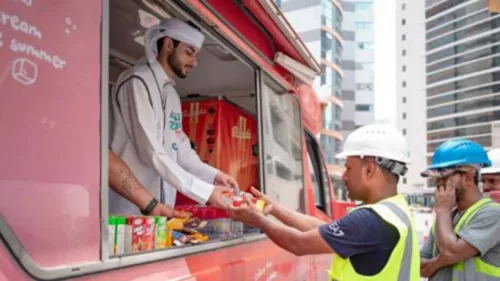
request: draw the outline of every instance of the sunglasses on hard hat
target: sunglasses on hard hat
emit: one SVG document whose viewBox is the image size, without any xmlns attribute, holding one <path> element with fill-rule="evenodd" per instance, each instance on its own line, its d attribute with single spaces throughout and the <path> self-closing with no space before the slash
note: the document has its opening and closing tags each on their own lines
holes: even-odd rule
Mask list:
<svg viewBox="0 0 500 281">
<path fill-rule="evenodd" d="M 428 170 L 422 173 L 421 175 L 425 177 L 431 177 L 437 179 L 441 179 L 446 178 L 457 173 L 468 173 L 474 171 L 475 169 L 474 167 L 466 166 L 463 166 L 459 167 L 454 167 L 448 168 L 436 169 Z"/>
</svg>

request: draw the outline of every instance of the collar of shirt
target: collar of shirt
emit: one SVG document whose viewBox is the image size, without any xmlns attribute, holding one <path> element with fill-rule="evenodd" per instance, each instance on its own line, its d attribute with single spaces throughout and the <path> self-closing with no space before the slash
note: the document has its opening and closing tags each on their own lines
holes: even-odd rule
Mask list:
<svg viewBox="0 0 500 281">
<path fill-rule="evenodd" d="M 157 60 L 153 61 L 155 62 L 150 63 L 151 68 L 152 68 L 155 75 L 158 80 L 157 83 L 158 81 L 159 86 L 163 88 L 168 85 L 171 84 L 169 85 L 175 86 L 175 81 L 169 77 L 168 76 L 163 68 Z"/>
</svg>

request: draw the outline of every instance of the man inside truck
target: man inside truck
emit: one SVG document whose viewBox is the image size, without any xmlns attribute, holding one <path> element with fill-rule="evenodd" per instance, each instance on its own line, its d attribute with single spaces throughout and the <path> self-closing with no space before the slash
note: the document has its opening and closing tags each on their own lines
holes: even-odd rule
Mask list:
<svg viewBox="0 0 500 281">
<path fill-rule="evenodd" d="M 182 115 L 180 97 L 174 88 L 175 84 L 174 77 L 184 79 L 197 64 L 197 55 L 204 41 L 204 36 L 194 24 L 176 19 L 168 19 L 148 29 L 145 35 L 145 56 L 133 67 L 123 72 L 115 85 L 111 99 L 114 115 L 111 134 L 111 148 L 130 168 L 141 184 L 154 196 L 140 212 L 149 216 L 159 203 L 174 207 L 177 190 L 200 204 L 208 203 L 221 208 L 227 208 L 223 193 L 229 191 L 229 185 L 237 186 L 236 181 L 230 176 L 202 162 L 191 146 L 189 140 L 182 130 Z M 118 193 L 112 191 L 110 195 L 110 211 L 114 213 L 138 214 L 137 208 Z"/>
<path fill-rule="evenodd" d="M 332 265 L 329 271 L 329 280 L 377 280 L 382 281 L 391 280 L 420 281 L 418 241 L 409 207 L 403 195 L 397 195 L 398 178 L 406 173 L 409 160 L 408 146 L 403 136 L 392 127 L 384 125 L 367 125 L 356 130 L 346 139 L 343 152 L 336 157 L 346 160 L 346 170 L 343 177 L 351 199 L 362 201 L 364 204 L 354 209 L 344 217 L 331 223 L 326 223 L 315 218 L 288 209 L 253 189 L 254 195 L 267 203 L 262 213 L 248 199 L 245 205 L 237 207 L 230 206 L 230 214 L 232 218 L 261 229 L 272 241 L 282 248 L 296 255 L 334 254 Z M 270 214 L 285 224 L 279 224 L 265 215 Z"/>
</svg>

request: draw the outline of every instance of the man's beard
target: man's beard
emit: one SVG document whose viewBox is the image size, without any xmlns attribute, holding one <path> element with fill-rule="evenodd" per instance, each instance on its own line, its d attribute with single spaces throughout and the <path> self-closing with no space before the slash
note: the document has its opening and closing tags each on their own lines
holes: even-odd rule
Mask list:
<svg viewBox="0 0 500 281">
<path fill-rule="evenodd" d="M 187 76 L 188 75 L 182 72 L 182 67 L 180 62 L 177 58 L 175 50 L 173 53 L 168 56 L 167 61 L 170 66 L 174 72 L 176 76 L 182 79 L 186 78 Z"/>
<path fill-rule="evenodd" d="M 456 201 L 457 203 L 463 199 L 464 198 L 465 188 L 464 189 L 463 185 L 458 185 L 456 188 Z"/>
</svg>

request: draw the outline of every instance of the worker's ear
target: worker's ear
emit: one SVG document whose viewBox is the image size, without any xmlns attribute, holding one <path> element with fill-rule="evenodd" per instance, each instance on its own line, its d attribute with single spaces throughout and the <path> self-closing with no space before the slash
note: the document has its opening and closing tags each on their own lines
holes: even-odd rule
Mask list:
<svg viewBox="0 0 500 281">
<path fill-rule="evenodd" d="M 462 182 L 464 186 L 476 186 L 476 175 L 473 173 L 464 173 L 462 177 Z"/>
<path fill-rule="evenodd" d="M 164 48 L 167 54 L 169 54 L 173 51 L 174 47 L 174 44 L 172 39 L 168 37 L 164 37 L 163 40 L 164 40 L 163 43 Z"/>
<path fill-rule="evenodd" d="M 363 176 L 366 180 L 370 180 L 374 175 L 377 167 L 376 163 L 374 163 L 374 161 L 365 160 L 364 163 L 362 170 L 363 172 Z"/>
</svg>

